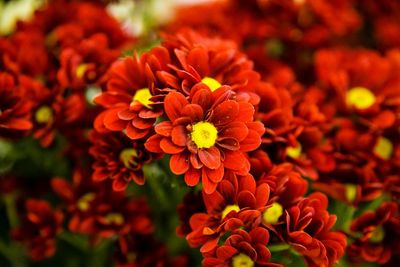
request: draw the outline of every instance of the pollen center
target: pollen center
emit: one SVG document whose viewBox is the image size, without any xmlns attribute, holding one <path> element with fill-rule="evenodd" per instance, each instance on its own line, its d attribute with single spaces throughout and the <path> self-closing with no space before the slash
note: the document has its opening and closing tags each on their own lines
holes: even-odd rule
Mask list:
<svg viewBox="0 0 400 267">
<path fill-rule="evenodd" d="M 232 266 L 235 267 L 252 267 L 254 266 L 254 262 L 248 255 L 241 253 L 232 258 Z"/>
<path fill-rule="evenodd" d="M 290 147 L 292 146 L 287 147 L 286 151 L 288 156 L 290 156 L 292 158 L 299 158 L 302 152 L 302 147 L 300 143 L 297 143 L 296 147 Z"/>
<path fill-rule="evenodd" d="M 77 78 L 81 79 L 82 78 L 84 77 L 86 70 L 87 72 L 88 66 L 87 64 L 81 64 L 77 66 L 76 70 L 76 74 Z"/>
<path fill-rule="evenodd" d="M 223 211 L 222 212 L 221 219 L 223 219 L 232 211 L 234 211 L 238 212 L 240 209 L 238 205 L 227 205 Z"/>
<path fill-rule="evenodd" d="M 374 154 L 382 158 L 383 159 L 388 160 L 391 156 L 393 152 L 393 145 L 391 142 L 391 141 L 384 137 L 379 137 L 375 146 L 373 150 Z"/>
<path fill-rule="evenodd" d="M 128 149 L 123 149 L 120 153 L 120 159 L 123 163 L 126 168 L 130 168 L 134 166 L 137 166 L 137 161 L 136 163 L 135 159 L 138 155 L 137 150 L 136 150 L 132 148 L 126 148 Z"/>
<path fill-rule="evenodd" d="M 346 102 L 349 107 L 355 106 L 358 109 L 366 109 L 372 106 L 375 102 L 376 101 L 375 96 L 371 91 L 366 88 L 362 87 L 354 87 L 347 92 L 346 97 Z"/>
<path fill-rule="evenodd" d="M 53 119 L 53 113 L 51 108 L 47 106 L 42 106 L 37 110 L 35 114 L 35 118 L 38 123 L 46 123 Z"/>
<path fill-rule="evenodd" d="M 120 225 L 124 223 L 124 217 L 119 213 L 109 213 L 105 216 L 105 220 L 107 224 L 115 224 Z"/>
<path fill-rule="evenodd" d="M 381 243 L 385 236 L 385 232 L 382 226 L 380 224 L 372 233 L 371 238 L 370 236 L 370 241 L 373 243 Z"/>
<path fill-rule="evenodd" d="M 276 224 L 283 213 L 283 207 L 278 203 L 274 202 L 271 206 L 264 211 L 263 216 L 263 222 L 267 224 Z"/>
<path fill-rule="evenodd" d="M 221 84 L 216 80 L 210 77 L 205 77 L 200 81 L 209 87 L 211 91 L 214 91 L 221 87 Z"/>
<path fill-rule="evenodd" d="M 353 203 L 355 200 L 357 196 L 357 186 L 354 184 L 345 184 L 345 195 L 347 200 L 351 203 Z"/>
<path fill-rule="evenodd" d="M 198 122 L 192 126 L 191 138 L 193 142 L 197 145 L 198 148 L 208 148 L 213 147 L 217 139 L 217 136 L 218 132 L 216 127 L 212 124 L 208 122 Z"/>
<path fill-rule="evenodd" d="M 79 209 L 79 210 L 83 211 L 87 211 L 88 210 L 90 206 L 90 202 L 95 198 L 95 194 L 93 193 L 88 193 L 84 195 L 78 200 L 77 205 Z"/>
<path fill-rule="evenodd" d="M 147 88 L 143 88 L 138 90 L 137 90 L 133 98 L 133 101 L 137 101 L 147 108 L 152 109 L 152 108 L 150 105 L 154 103 L 150 100 L 152 96 L 149 89 Z"/>
</svg>

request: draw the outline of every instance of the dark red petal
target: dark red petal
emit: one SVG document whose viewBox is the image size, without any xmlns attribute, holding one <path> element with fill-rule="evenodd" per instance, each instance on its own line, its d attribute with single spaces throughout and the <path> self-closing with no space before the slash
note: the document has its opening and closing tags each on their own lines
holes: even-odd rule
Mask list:
<svg viewBox="0 0 400 267">
<path fill-rule="evenodd" d="M 182 111 L 182 116 L 190 117 L 193 123 L 194 122 L 202 121 L 204 118 L 203 110 L 201 106 L 197 104 L 189 104 L 184 107 Z"/>
<path fill-rule="evenodd" d="M 249 191 L 245 190 L 246 191 L 241 191 L 238 195 L 238 204 L 240 208 L 248 208 L 255 209 L 256 207 L 256 200 L 253 194 Z"/>
<path fill-rule="evenodd" d="M 214 109 L 210 119 L 214 125 L 218 126 L 227 124 L 235 120 L 238 115 L 239 109 L 239 105 L 236 101 L 230 100 L 228 100 L 219 105 Z"/>
<path fill-rule="evenodd" d="M 168 117 L 172 122 L 179 118 L 184 107 L 189 104 L 185 97 L 180 93 L 173 91 L 168 94 L 165 98 L 164 105 L 165 111 Z"/>
<path fill-rule="evenodd" d="M 230 246 L 222 245 L 224 246 L 219 247 L 216 252 L 217 257 L 220 258 L 225 261 L 231 259 L 238 251 L 234 248 Z"/>
<path fill-rule="evenodd" d="M 199 149 L 198 154 L 200 161 L 207 167 L 211 169 L 217 169 L 221 164 L 221 157 L 219 149 L 214 146 L 215 147 L 213 147 L 206 149 Z"/>
<path fill-rule="evenodd" d="M 189 161 L 187 156 L 183 153 L 178 153 L 180 154 L 175 154 L 171 156 L 170 163 L 170 168 L 173 173 L 178 175 L 183 174 L 188 171 L 189 167 Z"/>
<path fill-rule="evenodd" d="M 252 229 L 249 234 L 252 240 L 253 245 L 254 244 L 259 243 L 265 246 L 266 246 L 269 240 L 269 233 L 266 229 L 261 227 L 257 227 L 257 228 Z"/>
<path fill-rule="evenodd" d="M 113 181 L 112 188 L 115 191 L 123 191 L 127 188 L 128 182 L 123 179 L 116 179 Z"/>
<path fill-rule="evenodd" d="M 236 139 L 232 138 L 219 138 L 217 143 L 219 146 L 224 148 L 230 150 L 234 151 L 239 149 L 240 147 L 239 143 Z"/>
</svg>

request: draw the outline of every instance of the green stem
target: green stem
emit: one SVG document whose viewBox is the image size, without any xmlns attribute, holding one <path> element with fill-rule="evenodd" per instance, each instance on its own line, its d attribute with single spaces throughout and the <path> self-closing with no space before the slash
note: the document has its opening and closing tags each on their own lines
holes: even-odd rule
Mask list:
<svg viewBox="0 0 400 267">
<path fill-rule="evenodd" d="M 0 254 L 2 254 L 13 266 L 18 267 L 26 267 L 27 265 L 26 258 L 21 254 L 22 250 L 17 244 L 13 243 L 7 244 L 0 240 Z"/>
<path fill-rule="evenodd" d="M 89 246 L 87 240 L 85 240 L 71 233 L 67 232 L 63 232 L 57 236 L 58 239 L 63 241 L 80 250 L 86 252 L 89 250 Z"/>
<path fill-rule="evenodd" d="M 146 177 L 146 181 L 152 191 L 158 199 L 160 204 L 164 209 L 168 207 L 169 200 L 168 199 L 163 189 L 163 186 L 160 181 L 164 174 L 160 168 L 155 164 L 149 164 L 151 165 L 147 165 L 143 166 L 143 170 Z"/>
<path fill-rule="evenodd" d="M 268 248 L 270 251 L 271 252 L 276 252 L 288 250 L 290 249 L 290 245 L 285 243 L 278 243 L 280 244 L 269 245 Z"/>
<path fill-rule="evenodd" d="M 18 215 L 16 210 L 15 199 L 15 195 L 11 193 L 10 194 L 6 194 L 3 199 L 6 209 L 8 220 L 11 228 L 14 228 L 18 226 L 19 224 L 19 220 Z"/>
</svg>

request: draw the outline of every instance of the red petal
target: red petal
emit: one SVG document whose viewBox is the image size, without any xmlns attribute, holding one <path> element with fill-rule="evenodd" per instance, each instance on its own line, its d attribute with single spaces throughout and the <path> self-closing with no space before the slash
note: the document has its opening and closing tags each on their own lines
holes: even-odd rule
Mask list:
<svg viewBox="0 0 400 267">
<path fill-rule="evenodd" d="M 253 245 L 254 244 L 259 243 L 265 246 L 268 243 L 269 239 L 269 233 L 266 229 L 259 227 L 252 229 L 249 234 L 252 240 Z"/>
<path fill-rule="evenodd" d="M 239 114 L 237 118 L 238 121 L 246 122 L 250 122 L 253 121 L 253 118 L 255 110 L 253 106 L 253 105 L 250 104 L 246 102 L 239 102 Z"/>
<path fill-rule="evenodd" d="M 127 121 L 122 120 L 118 117 L 118 113 L 119 111 L 124 110 L 120 108 L 118 109 L 113 109 L 106 112 L 104 118 L 104 124 L 106 128 L 112 131 L 121 131 L 127 127 Z"/>
<path fill-rule="evenodd" d="M 189 104 L 185 97 L 180 93 L 174 91 L 172 92 L 171 92 L 165 97 L 164 104 L 165 111 L 168 117 L 172 122 L 179 118 L 184 107 Z"/>
<path fill-rule="evenodd" d="M 171 122 L 167 121 L 163 121 L 165 122 L 161 122 L 156 125 L 155 126 L 155 132 L 163 136 L 168 137 L 171 135 L 172 127 L 172 126 Z"/>
<path fill-rule="evenodd" d="M 173 128 L 171 133 L 172 141 L 173 143 L 179 146 L 186 146 L 187 140 L 187 135 L 188 135 L 187 131 L 185 127 L 181 125 L 179 125 L 174 127 Z"/>
<path fill-rule="evenodd" d="M 113 181 L 112 188 L 113 190 L 118 192 L 119 191 L 123 191 L 127 188 L 128 184 L 128 182 L 123 179 L 116 179 Z"/>
<path fill-rule="evenodd" d="M 19 130 L 28 130 L 32 128 L 32 124 L 30 121 L 23 119 L 18 119 L 14 118 L 16 119 L 11 119 L 7 121 L 7 122 L 4 126 L 6 127 L 4 128 L 9 128 Z"/>
<path fill-rule="evenodd" d="M 200 161 L 207 167 L 211 169 L 217 169 L 221 164 L 221 160 L 220 153 L 219 149 L 215 147 L 210 147 L 212 148 L 204 149 L 199 149 L 198 154 Z"/>
<path fill-rule="evenodd" d="M 165 153 L 172 154 L 176 154 L 181 152 L 186 148 L 184 147 L 178 146 L 174 144 L 171 140 L 172 139 L 167 138 L 163 138 L 160 142 L 160 147 Z"/>
<path fill-rule="evenodd" d="M 226 168 L 236 171 L 238 171 L 243 174 L 247 174 L 250 168 L 250 165 L 247 159 L 244 155 L 244 154 L 238 151 L 225 151 L 225 157 L 224 162 L 223 162 Z"/>
<path fill-rule="evenodd" d="M 149 139 L 148 138 L 144 145 L 146 149 L 147 150 L 154 153 L 163 153 L 162 149 L 160 147 L 160 141 L 164 138 L 161 136 L 156 134 L 156 135 L 151 136 Z"/>
<path fill-rule="evenodd" d="M 143 138 L 144 137 L 149 133 L 149 129 L 139 129 L 132 125 L 132 123 L 130 122 L 127 127 L 126 130 L 126 135 L 130 138 L 134 140 Z"/>
<path fill-rule="evenodd" d="M 197 104 L 189 104 L 184 107 L 182 111 L 182 116 L 186 116 L 191 118 L 192 122 L 195 122 L 202 121 L 204 118 L 203 110 L 201 106 Z"/>
<path fill-rule="evenodd" d="M 245 123 L 241 122 L 232 122 L 222 128 L 218 134 L 218 136 L 222 138 L 225 137 L 233 138 L 240 142 L 245 139 L 248 134 L 248 128 Z"/>
<path fill-rule="evenodd" d="M 216 170 L 205 168 L 205 170 L 206 174 L 211 181 L 215 183 L 217 183 L 221 181 L 224 175 L 224 167 L 222 163 L 219 167 L 220 168 L 214 169 Z"/>
<path fill-rule="evenodd" d="M 238 203 L 240 208 L 248 208 L 255 209 L 256 207 L 256 200 L 254 196 L 251 192 L 246 190 L 247 191 L 241 191 L 238 195 Z"/>
<path fill-rule="evenodd" d="M 247 136 L 240 144 L 240 150 L 244 152 L 247 152 L 252 151 L 259 147 L 261 144 L 261 137 L 257 132 L 253 130 L 249 130 L 249 132 Z"/>
<path fill-rule="evenodd" d="M 189 186 L 194 186 L 198 184 L 200 179 L 201 173 L 201 171 L 193 168 L 190 168 L 185 174 L 184 180 L 185 178 L 185 183 Z"/>
<path fill-rule="evenodd" d="M 178 175 L 183 174 L 188 171 L 189 167 L 189 161 L 187 156 L 183 153 L 178 153 L 180 154 L 175 154 L 171 156 L 170 163 L 170 168 L 173 173 Z"/>
<path fill-rule="evenodd" d="M 229 123 L 235 120 L 238 115 L 239 109 L 239 105 L 236 101 L 230 100 L 228 100 L 217 106 L 212 114 L 210 119 L 214 125 L 218 126 L 219 125 L 224 125 Z"/>
<path fill-rule="evenodd" d="M 203 169 L 202 175 L 202 179 L 203 189 L 206 194 L 210 194 L 214 192 L 216 190 L 217 184 L 217 183 L 212 182 L 207 175 L 206 171 L 204 170 Z"/>
</svg>

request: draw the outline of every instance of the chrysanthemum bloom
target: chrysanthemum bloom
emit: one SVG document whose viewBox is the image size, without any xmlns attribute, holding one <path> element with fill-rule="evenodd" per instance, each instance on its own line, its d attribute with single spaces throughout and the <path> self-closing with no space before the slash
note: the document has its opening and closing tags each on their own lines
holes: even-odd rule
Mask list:
<svg viewBox="0 0 400 267">
<path fill-rule="evenodd" d="M 26 211 L 22 219 L 21 226 L 15 229 L 12 229 L 12 237 L 26 245 L 28 249 L 29 255 L 33 260 L 38 261 L 53 256 L 56 249 L 56 236 L 62 229 L 63 214 L 61 211 L 52 209 L 48 202 L 42 200 L 30 199 L 26 201 L 25 206 Z"/>
<path fill-rule="evenodd" d="M 143 165 L 150 162 L 153 158 L 154 155 L 145 150 L 143 143 L 129 139 L 129 138 L 120 132 L 99 133 L 93 130 L 90 134 L 90 139 L 93 144 L 89 151 L 96 161 L 93 164 L 94 173 L 93 173 L 92 177 L 94 181 L 102 181 L 106 179 L 110 179 L 113 181 L 112 186 L 113 190 L 117 191 L 121 191 L 125 190 L 129 182 L 133 181 L 139 185 L 143 185 L 145 181 L 143 171 Z"/>
<path fill-rule="evenodd" d="M 166 245 L 158 241 L 151 235 L 143 235 L 132 234 L 119 237 L 117 248 L 113 258 L 118 267 L 148 267 L 152 266 L 173 267 L 183 267 L 188 266 L 188 257 L 184 255 L 178 255 L 174 257 L 169 257 Z"/>
<path fill-rule="evenodd" d="M 326 196 L 320 193 L 314 193 L 299 202 L 295 205 L 285 211 L 284 216 L 285 224 L 277 226 L 277 232 L 281 234 L 283 238 L 287 243 L 304 257 L 309 266 L 318 266 L 331 267 L 343 256 L 346 245 L 346 238 L 343 233 L 331 231 L 336 219 L 336 215 L 330 215 L 327 211 L 328 200 Z"/>
<path fill-rule="evenodd" d="M 163 114 L 163 110 L 159 106 L 155 106 L 152 99 L 151 88 L 154 84 L 155 80 L 153 76 L 153 72 L 166 68 L 165 64 L 169 61 L 169 55 L 165 48 L 156 48 L 144 54 L 140 57 L 127 57 L 115 63 L 109 71 L 109 78 L 106 90 L 100 96 L 96 97 L 95 102 L 106 109 L 96 118 L 94 127 L 98 132 L 113 131 L 122 131 L 130 138 L 134 140 L 144 138 L 150 133 L 157 118 Z"/>
<path fill-rule="evenodd" d="M 73 185 L 60 178 L 53 179 L 52 184 L 53 189 L 63 200 L 67 208 L 69 220 L 68 227 L 71 232 L 86 234 L 90 236 L 92 242 L 95 243 L 101 238 L 108 238 L 114 235 L 121 235 L 130 233 L 143 234 L 147 234 L 152 233 L 153 229 L 149 208 L 145 199 L 133 199 L 129 198 L 123 193 L 110 190 L 111 184 L 109 181 L 98 183 L 91 181 L 90 176 L 83 172 L 75 172 Z"/>
<path fill-rule="evenodd" d="M 62 132 L 65 129 L 71 126 L 83 117 L 85 111 L 86 103 L 84 96 L 81 94 L 72 94 L 68 96 L 64 96 L 62 91 L 57 88 L 48 89 L 38 82 L 32 82 L 28 80 L 27 83 L 31 90 L 30 94 L 32 97 L 32 101 L 34 104 L 32 111 L 33 133 L 33 137 L 39 140 L 40 144 L 44 147 L 51 146 L 58 131 Z"/>
<path fill-rule="evenodd" d="M 187 185 L 192 186 L 197 185 L 201 177 L 205 192 L 209 194 L 215 191 L 218 183 L 222 180 L 225 170 L 229 170 L 239 175 L 247 175 L 250 169 L 250 164 L 244 153 L 255 149 L 261 144 L 261 135 L 265 132 L 262 124 L 253 120 L 254 108 L 249 102 L 239 102 L 234 100 L 234 92 L 226 85 L 212 92 L 207 85 L 199 83 L 190 90 L 191 94 L 189 100 L 182 94 L 178 92 L 171 92 L 165 97 L 164 107 L 168 120 L 155 125 L 156 134 L 149 138 L 145 144 L 146 149 L 152 152 L 171 154 L 170 167 L 172 172 L 179 175 L 184 173 L 184 178 Z"/>
<path fill-rule="evenodd" d="M 81 90 L 85 89 L 87 85 L 94 84 L 98 84 L 102 82 L 103 75 L 105 74 L 111 64 L 118 58 L 120 51 L 116 49 L 110 49 L 109 46 L 107 36 L 103 34 L 96 34 L 84 40 L 75 48 L 67 48 L 61 51 L 60 56 L 60 69 L 58 70 L 57 77 L 60 84 L 63 88 L 69 88 L 75 90 Z"/>
<path fill-rule="evenodd" d="M 24 96 L 24 88 L 17 86 L 13 77 L 9 74 L 4 72 L 0 72 L 0 136 L 5 137 L 15 137 L 24 133 L 25 133 L 32 128 L 32 124 L 30 120 L 31 112 L 31 104 Z"/>
<path fill-rule="evenodd" d="M 363 49 L 357 50 L 335 49 L 327 49 L 318 51 L 315 62 L 317 75 L 320 83 L 327 93 L 327 102 L 335 103 L 336 112 L 331 112 L 334 116 L 347 116 L 353 114 L 356 123 L 367 127 L 373 131 L 390 128 L 394 123 L 396 119 L 396 108 L 400 94 L 398 88 L 400 81 L 397 74 L 400 68 L 395 59 L 399 57 L 400 52 L 389 54 L 385 58 L 374 51 Z"/>
<path fill-rule="evenodd" d="M 348 247 L 348 255 L 355 260 L 363 260 L 380 264 L 388 262 L 393 255 L 399 255 L 400 243 L 400 234 L 399 230 L 400 224 L 400 219 L 398 207 L 398 204 L 394 202 L 387 202 L 382 204 L 376 211 L 368 211 L 363 214 L 352 222 L 350 229 L 356 235 L 356 240 Z M 357 237 L 358 233 L 361 237 Z"/>
<path fill-rule="evenodd" d="M 259 74 L 253 70 L 253 64 L 244 54 L 240 53 L 232 42 L 226 41 L 216 38 L 208 38 L 203 36 L 192 30 L 186 29 L 172 35 L 167 35 L 163 45 L 168 49 L 171 56 L 171 62 L 167 70 L 157 72 L 157 79 L 166 87 L 174 89 L 186 96 L 190 95 L 190 91 L 193 86 L 201 82 L 207 85 L 213 91 L 224 85 L 229 85 L 232 89 L 238 93 L 238 96 L 255 105 L 259 102 L 259 98 L 254 92 L 255 87 L 259 81 Z"/>
<path fill-rule="evenodd" d="M 205 257 L 202 262 L 202 265 L 206 267 L 239 267 L 243 266 L 250 267 L 252 266 L 257 267 L 265 266 L 266 267 L 280 267 L 283 265 L 269 262 L 271 254 L 267 246 L 269 239 L 269 231 L 260 227 L 256 227 L 248 232 L 241 229 L 234 230 L 226 240 L 223 245 L 218 246 L 215 251 L 204 255 Z"/>
<path fill-rule="evenodd" d="M 206 213 L 197 213 L 192 216 L 190 220 L 190 225 L 193 231 L 187 235 L 186 238 L 191 246 L 196 247 L 202 245 L 200 252 L 206 253 L 215 249 L 221 236 L 239 227 L 247 227 L 251 229 L 261 223 L 261 213 L 267 204 L 269 197 L 269 188 L 267 184 L 261 184 L 257 186 L 255 180 L 251 175 L 239 177 L 231 173 L 227 173 L 222 181 L 220 182 L 216 191 L 210 194 L 203 194 L 203 198 L 206 209 Z"/>
</svg>

